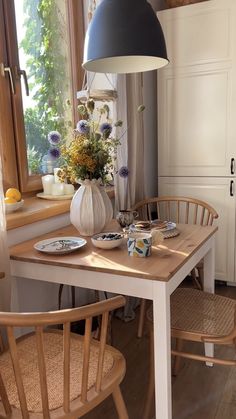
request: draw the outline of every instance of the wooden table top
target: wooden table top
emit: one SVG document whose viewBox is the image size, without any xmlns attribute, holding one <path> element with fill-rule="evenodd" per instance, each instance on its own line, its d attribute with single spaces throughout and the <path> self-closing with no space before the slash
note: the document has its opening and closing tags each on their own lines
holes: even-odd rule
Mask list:
<svg viewBox="0 0 236 419">
<path fill-rule="evenodd" d="M 51 255 L 39 252 L 32 247 L 37 242 L 49 238 L 65 236 L 75 236 L 79 237 L 79 233 L 72 225 L 43 235 L 14 246 L 10 247 L 10 256 L 11 260 L 33 263 L 45 264 L 49 266 L 54 266 L 94 271 L 129 276 L 166 281 L 168 281 L 173 275 L 201 246 L 210 237 L 217 231 L 217 227 L 179 224 L 177 227 L 180 232 L 179 236 L 173 238 L 165 239 L 163 244 L 152 248 L 152 252 L 151 256 L 142 258 L 134 257 L 128 255 L 126 241 L 119 247 L 109 250 L 100 249 L 92 245 L 90 237 L 86 237 L 87 245 L 69 254 L 63 255 Z M 107 231 L 119 231 L 118 224 L 113 220 Z"/>
</svg>

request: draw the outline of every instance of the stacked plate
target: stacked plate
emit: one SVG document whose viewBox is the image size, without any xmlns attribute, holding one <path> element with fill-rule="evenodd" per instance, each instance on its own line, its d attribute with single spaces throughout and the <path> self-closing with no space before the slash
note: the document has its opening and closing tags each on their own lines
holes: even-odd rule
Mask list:
<svg viewBox="0 0 236 419">
<path fill-rule="evenodd" d="M 179 235 L 179 231 L 176 228 L 176 223 L 169 221 L 153 220 L 151 223 L 151 228 L 153 228 L 157 229 L 163 233 L 164 238 L 170 238 Z"/>
<path fill-rule="evenodd" d="M 148 221 L 138 221 L 132 226 L 133 230 L 151 231 L 149 230 L 154 229 L 161 231 L 164 237 L 165 238 L 169 238 L 177 236 L 179 232 L 176 228 L 176 223 L 169 221 L 165 221 L 158 219 L 150 222 Z"/>
</svg>

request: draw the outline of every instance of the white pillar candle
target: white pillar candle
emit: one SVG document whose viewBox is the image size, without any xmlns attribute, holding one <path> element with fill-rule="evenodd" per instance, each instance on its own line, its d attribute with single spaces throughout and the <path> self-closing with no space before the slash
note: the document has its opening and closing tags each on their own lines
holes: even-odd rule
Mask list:
<svg viewBox="0 0 236 419">
<path fill-rule="evenodd" d="M 61 182 L 60 178 L 58 176 L 58 171 L 62 170 L 59 168 L 54 168 L 54 183 L 64 183 L 62 182 Z"/>
<path fill-rule="evenodd" d="M 66 195 L 70 195 L 74 193 L 74 186 L 71 184 L 64 184 L 64 192 Z"/>
<path fill-rule="evenodd" d="M 46 175 L 41 177 L 42 181 L 42 183 L 45 196 L 46 195 L 51 195 L 52 191 L 52 186 L 54 182 L 54 175 Z"/>
<path fill-rule="evenodd" d="M 62 183 L 56 183 L 52 184 L 52 190 L 51 194 L 55 196 L 64 195 L 64 184 Z"/>
</svg>

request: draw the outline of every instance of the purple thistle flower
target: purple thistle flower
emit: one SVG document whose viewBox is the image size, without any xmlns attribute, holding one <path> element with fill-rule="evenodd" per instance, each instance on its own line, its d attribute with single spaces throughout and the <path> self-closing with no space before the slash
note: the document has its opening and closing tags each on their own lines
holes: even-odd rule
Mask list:
<svg viewBox="0 0 236 419">
<path fill-rule="evenodd" d="M 119 170 L 118 172 L 119 176 L 123 178 L 127 178 L 129 174 L 129 170 L 127 166 L 122 166 Z"/>
<path fill-rule="evenodd" d="M 78 121 L 78 122 L 76 126 L 76 128 L 79 132 L 79 133 L 83 134 L 87 134 L 89 131 L 89 125 L 87 120 L 82 120 Z"/>
<path fill-rule="evenodd" d="M 57 131 L 53 131 L 49 132 L 48 136 L 48 140 L 50 144 L 54 145 L 58 144 L 61 140 L 61 134 Z"/>
<path fill-rule="evenodd" d="M 54 160 L 58 159 L 60 156 L 60 150 L 57 148 L 51 148 L 48 153 L 50 157 Z"/>
<path fill-rule="evenodd" d="M 110 124 L 106 122 L 102 124 L 101 123 L 100 129 L 101 133 L 106 137 L 104 138 L 108 138 L 112 131 L 112 127 L 111 124 Z"/>
</svg>

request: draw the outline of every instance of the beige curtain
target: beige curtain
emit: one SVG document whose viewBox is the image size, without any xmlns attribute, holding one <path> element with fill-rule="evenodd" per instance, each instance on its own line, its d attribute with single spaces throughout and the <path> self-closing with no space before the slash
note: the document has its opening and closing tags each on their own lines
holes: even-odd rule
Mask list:
<svg viewBox="0 0 236 419">
<path fill-rule="evenodd" d="M 0 311 L 9 311 L 10 309 L 11 288 L 10 273 L 9 258 L 7 242 L 6 229 L 6 224 L 4 204 L 4 196 L 2 182 L 2 173 L 1 158 L 0 161 L 0 272 L 5 272 L 5 277 L 0 280 Z"/>
<path fill-rule="evenodd" d="M 145 151 L 144 148 L 144 133 L 143 114 L 137 111 L 139 105 L 143 104 L 143 97 L 142 74 L 138 74 L 118 75 L 117 80 L 118 99 L 116 106 L 117 118 L 123 120 L 124 131 L 127 126 L 127 130 L 121 141 L 121 146 L 119 147 L 117 159 L 117 168 L 118 174 L 115 179 L 116 210 L 126 209 L 130 207 L 136 202 L 144 198 L 144 177 L 145 179 L 144 166 Z M 128 177 L 124 178 L 119 175 L 119 171 L 121 167 L 127 167 L 129 172 Z"/>
</svg>

